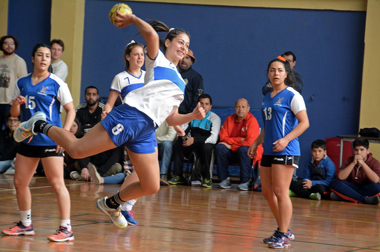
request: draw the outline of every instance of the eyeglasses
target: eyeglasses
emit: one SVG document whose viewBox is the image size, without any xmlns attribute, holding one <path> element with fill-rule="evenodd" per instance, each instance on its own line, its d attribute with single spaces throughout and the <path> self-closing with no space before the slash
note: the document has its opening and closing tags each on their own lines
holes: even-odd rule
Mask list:
<svg viewBox="0 0 380 252">
<path fill-rule="evenodd" d="M 8 119 L 9 124 L 10 123 L 15 123 L 20 121 L 17 119 Z"/>
<path fill-rule="evenodd" d="M 2 44 L 7 45 L 15 45 L 15 43 L 13 42 L 5 42 Z"/>
</svg>

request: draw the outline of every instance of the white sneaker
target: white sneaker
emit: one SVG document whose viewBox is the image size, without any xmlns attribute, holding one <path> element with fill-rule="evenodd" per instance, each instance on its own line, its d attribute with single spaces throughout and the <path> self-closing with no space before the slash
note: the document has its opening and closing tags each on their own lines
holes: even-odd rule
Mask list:
<svg viewBox="0 0 380 252">
<path fill-rule="evenodd" d="M 231 181 L 229 177 L 227 178 L 222 181 L 221 182 L 218 186 L 218 188 L 227 189 L 231 188 Z"/>
<path fill-rule="evenodd" d="M 93 180 L 95 184 L 99 185 L 103 184 L 102 178 L 99 173 L 98 173 L 96 168 L 94 164 L 90 163 L 89 163 L 87 167 L 89 171 L 91 179 Z"/>
<path fill-rule="evenodd" d="M 70 175 L 71 179 L 76 180 L 84 180 L 80 173 L 77 171 L 74 171 L 70 172 Z"/>
<path fill-rule="evenodd" d="M 120 228 L 126 228 L 128 225 L 128 223 L 124 216 L 122 214 L 120 208 L 114 209 L 110 208 L 106 205 L 106 201 L 107 197 L 103 197 L 105 198 L 98 199 L 96 203 L 98 209 L 102 212 L 107 215 L 116 226 Z"/>
<path fill-rule="evenodd" d="M 15 141 L 17 142 L 21 142 L 30 137 L 37 134 L 33 132 L 33 129 L 35 122 L 39 120 L 46 121 L 46 116 L 43 112 L 39 111 L 38 111 L 27 121 L 20 123 L 20 124 L 16 129 L 14 132 L 13 136 Z M 29 142 L 31 140 L 30 138 Z"/>
</svg>

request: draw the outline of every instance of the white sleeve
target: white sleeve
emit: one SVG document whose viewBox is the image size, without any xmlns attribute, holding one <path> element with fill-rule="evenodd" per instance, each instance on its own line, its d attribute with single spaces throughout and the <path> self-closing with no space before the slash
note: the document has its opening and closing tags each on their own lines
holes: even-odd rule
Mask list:
<svg viewBox="0 0 380 252">
<path fill-rule="evenodd" d="M 221 120 L 219 116 L 212 112 L 209 119 L 211 120 L 212 124 L 211 135 L 205 140 L 205 144 L 206 143 L 216 144 L 218 140 L 219 134 L 219 132 L 221 128 Z"/>
<path fill-rule="evenodd" d="M 114 91 L 116 91 L 120 93 L 121 93 L 121 81 L 120 74 L 119 74 L 115 75 L 115 76 L 111 84 L 111 85 L 110 89 Z"/>
<path fill-rule="evenodd" d="M 60 83 L 60 88 L 58 89 L 58 93 L 57 98 L 60 102 L 62 106 L 66 105 L 68 103 L 73 101 L 70 91 L 67 84 L 65 83 Z"/>
<path fill-rule="evenodd" d="M 291 102 L 290 106 L 292 111 L 294 114 L 295 115 L 299 112 L 306 109 L 305 103 L 303 98 L 298 92 L 294 92 L 294 95 L 291 101 Z"/>
</svg>

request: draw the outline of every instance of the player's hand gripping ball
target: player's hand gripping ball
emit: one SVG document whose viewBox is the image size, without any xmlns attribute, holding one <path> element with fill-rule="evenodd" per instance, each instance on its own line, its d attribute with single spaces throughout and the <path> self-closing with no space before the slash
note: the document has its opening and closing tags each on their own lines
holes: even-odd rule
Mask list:
<svg viewBox="0 0 380 252">
<path fill-rule="evenodd" d="M 121 14 L 125 15 L 124 14 L 132 15 L 132 10 L 127 4 L 123 3 L 118 3 L 113 6 L 109 13 L 109 18 L 113 25 L 114 23 L 115 25 L 115 16 L 119 15 L 117 13 L 118 10 Z"/>
</svg>

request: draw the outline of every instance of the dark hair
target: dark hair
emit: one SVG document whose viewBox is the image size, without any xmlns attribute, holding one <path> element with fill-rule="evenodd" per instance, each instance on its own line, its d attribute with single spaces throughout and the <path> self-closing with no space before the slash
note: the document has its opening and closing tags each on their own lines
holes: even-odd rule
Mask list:
<svg viewBox="0 0 380 252">
<path fill-rule="evenodd" d="M 6 114 L 6 118 L 7 120 L 11 117 L 13 116 L 9 113 L 11 112 L 9 112 Z M 20 120 L 21 120 L 20 114 L 19 116 L 16 117 Z"/>
<path fill-rule="evenodd" d="M 99 94 L 98 88 L 94 86 L 90 85 L 92 86 L 87 86 L 85 90 L 85 94 L 86 94 L 88 89 L 93 88 L 91 89 L 96 89 L 97 90 L 97 94 Z"/>
<path fill-rule="evenodd" d="M 0 50 L 3 51 L 2 46 L 5 40 L 5 39 L 12 38 L 14 40 L 15 46 L 15 50 L 17 50 L 19 43 L 18 39 L 15 36 L 11 35 L 6 35 L 2 37 L 1 36 L 0 43 Z"/>
<path fill-rule="evenodd" d="M 125 65 L 126 64 L 125 70 L 128 70 L 129 68 L 129 62 L 126 58 L 127 55 L 131 55 L 130 54 L 134 48 L 139 46 L 143 48 L 144 48 L 143 44 L 137 42 L 133 42 L 129 44 L 125 47 L 124 54 Z"/>
<path fill-rule="evenodd" d="M 312 150 L 314 148 L 323 148 L 321 149 L 326 150 L 326 142 L 323 140 L 319 139 L 314 141 L 313 141 L 311 145 Z"/>
<path fill-rule="evenodd" d="M 199 103 L 200 99 L 204 99 L 208 98 L 210 102 L 210 105 L 212 105 L 212 99 L 210 95 L 206 94 L 202 94 L 198 97 L 198 101 Z"/>
<path fill-rule="evenodd" d="M 289 51 L 287 51 L 283 53 L 282 56 L 290 56 L 290 54 L 293 58 L 293 61 L 296 61 L 296 56 L 293 52 Z"/>
<path fill-rule="evenodd" d="M 286 72 L 287 72 L 287 78 L 285 78 L 285 81 L 284 81 L 286 85 L 294 88 L 296 83 L 296 79 L 294 74 L 292 70 L 290 69 L 290 65 L 288 61 L 284 61 L 278 58 L 274 58 L 276 59 L 271 60 L 268 65 L 267 69 L 267 73 L 269 73 L 269 69 L 272 63 L 277 62 L 279 62 L 283 64 Z"/>
<path fill-rule="evenodd" d="M 40 48 L 42 47 L 50 49 L 49 50 L 51 54 L 51 50 L 50 46 L 45 44 L 39 43 L 40 44 L 36 44 L 33 49 L 32 54 L 33 59 L 35 56 L 36 51 Z M 48 70 L 50 72 L 52 72 L 52 67 L 50 63 Z"/>
<path fill-rule="evenodd" d="M 51 39 L 50 46 L 51 48 L 53 45 L 54 44 L 59 44 L 62 48 L 62 53 L 64 50 L 64 42 L 60 39 L 53 39 L 52 41 Z"/>
<path fill-rule="evenodd" d="M 369 148 L 369 141 L 366 139 L 363 138 L 359 138 L 357 139 L 353 142 L 353 146 L 354 148 L 358 146 L 362 146 L 367 149 Z"/>
<path fill-rule="evenodd" d="M 177 28 L 170 30 L 171 28 L 164 23 L 160 21 L 153 20 L 153 21 L 148 22 L 153 28 L 156 32 L 168 32 L 167 36 L 166 36 L 165 40 L 162 40 L 160 38 L 160 47 L 163 48 L 164 54 L 166 51 L 165 41 L 167 39 L 170 41 L 174 40 L 172 39 L 174 38 L 181 34 L 185 33 L 190 39 L 190 35 L 188 32 L 181 29 L 177 29 Z"/>
<path fill-rule="evenodd" d="M 78 129 L 76 133 L 74 135 L 78 138 L 79 138 L 83 137 L 84 133 L 83 133 L 79 119 L 76 117 L 74 120 L 74 122 L 78 125 Z"/>
</svg>

